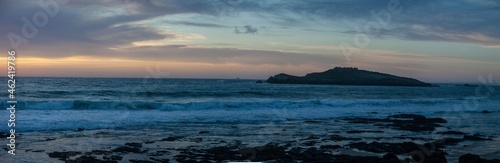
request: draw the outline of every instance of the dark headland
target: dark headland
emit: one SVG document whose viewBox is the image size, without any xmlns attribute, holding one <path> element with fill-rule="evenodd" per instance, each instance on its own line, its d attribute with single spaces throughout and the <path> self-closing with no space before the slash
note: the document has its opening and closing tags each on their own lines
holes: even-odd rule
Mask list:
<svg viewBox="0 0 500 163">
<path fill-rule="evenodd" d="M 336 68 L 321 72 L 310 73 L 302 77 L 290 75 L 282 73 L 272 76 L 267 80 L 268 83 L 277 84 L 311 84 L 334 85 L 353 85 L 376 86 L 432 86 L 431 84 L 427 83 L 414 79 L 405 77 L 401 77 L 393 75 L 382 73 L 363 70 L 356 68 L 346 67 L 348 68 L 340 67 L 336 67 Z"/>
</svg>

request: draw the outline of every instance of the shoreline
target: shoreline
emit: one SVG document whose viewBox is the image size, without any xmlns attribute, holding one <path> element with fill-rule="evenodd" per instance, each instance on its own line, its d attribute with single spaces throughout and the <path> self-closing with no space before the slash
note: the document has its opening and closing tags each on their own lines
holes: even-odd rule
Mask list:
<svg viewBox="0 0 500 163">
<path fill-rule="evenodd" d="M 460 132 L 448 127 L 445 119 L 434 117 L 428 117 L 412 114 L 400 114 L 382 118 L 349 118 L 261 123 L 207 124 L 200 123 L 166 124 L 144 128 L 105 129 L 64 131 L 24 132 L 17 137 L 17 155 L 23 157 L 6 157 L 6 151 L 0 155 L 10 161 L 26 161 L 35 160 L 67 162 L 82 161 L 135 162 L 182 162 L 210 160 L 215 161 L 269 161 L 274 160 L 278 162 L 299 161 L 309 162 L 326 161 L 364 161 L 371 160 L 377 162 L 385 160 L 416 160 L 419 155 L 426 159 L 445 160 L 449 162 L 458 162 L 459 157 L 471 151 L 476 152 L 481 158 L 490 159 L 500 158 L 500 147 L 490 146 L 500 140 L 492 135 L 484 135 Z"/>
</svg>

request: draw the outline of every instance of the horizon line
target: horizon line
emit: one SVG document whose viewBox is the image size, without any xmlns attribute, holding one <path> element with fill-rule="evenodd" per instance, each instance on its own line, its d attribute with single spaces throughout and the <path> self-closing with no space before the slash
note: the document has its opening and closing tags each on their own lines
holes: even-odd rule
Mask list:
<svg viewBox="0 0 500 163">
<path fill-rule="evenodd" d="M 22 77 L 18 76 L 15 78 L 91 78 L 112 79 L 137 79 L 146 78 L 144 77 L 133 77 L 129 76 L 119 77 L 113 76 L 109 77 L 97 76 L 20 76 Z M 252 80 L 256 81 L 260 80 L 265 81 L 268 79 L 262 79 L 242 78 L 212 78 L 192 77 L 168 77 L 156 78 L 150 77 L 148 78 L 159 79 L 180 79 L 201 80 Z M 455 82 L 450 81 L 448 82 L 429 82 L 427 83 L 434 84 L 467 84 L 488 85 L 499 85 L 500 83 L 489 83 L 485 84 L 478 82 L 465 82 L 461 81 L 459 82 L 455 81 Z M 4 77 L 0 77 L 1 78 L 9 78 L 6 76 Z"/>
</svg>

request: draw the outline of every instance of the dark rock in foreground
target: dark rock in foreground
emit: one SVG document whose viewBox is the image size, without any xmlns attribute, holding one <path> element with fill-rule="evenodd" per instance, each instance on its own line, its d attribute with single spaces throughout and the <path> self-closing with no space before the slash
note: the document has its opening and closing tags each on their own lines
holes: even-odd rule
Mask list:
<svg viewBox="0 0 500 163">
<path fill-rule="evenodd" d="M 466 133 L 458 131 L 443 131 L 441 132 L 437 132 L 437 134 L 450 135 L 465 135 Z"/>
<path fill-rule="evenodd" d="M 54 158 L 60 158 L 58 159 L 64 161 L 70 157 L 75 156 L 79 154 L 81 154 L 81 152 L 74 151 L 64 152 L 56 152 L 58 151 L 55 152 L 47 153 L 49 157 Z"/>
<path fill-rule="evenodd" d="M 9 137 L 9 134 L 8 133 L 0 132 L 0 137 L 3 138 Z"/>
<path fill-rule="evenodd" d="M 384 143 L 374 142 L 368 143 L 364 142 L 360 142 L 358 143 L 352 143 L 348 145 L 348 146 L 352 148 L 356 148 L 362 150 L 376 153 L 380 153 L 389 152 L 397 154 L 402 154 L 409 153 L 414 151 L 419 150 L 419 149 L 418 145 L 412 142 L 394 143 Z"/>
<path fill-rule="evenodd" d="M 383 133 L 383 131 L 377 130 L 350 130 L 348 131 L 345 132 L 351 134 L 366 133 Z"/>
<path fill-rule="evenodd" d="M 484 138 L 484 135 L 479 134 L 476 134 L 472 135 L 464 135 L 463 138 L 465 140 L 492 140 L 494 139 L 488 138 Z"/>
<path fill-rule="evenodd" d="M 448 162 L 445 156 L 445 153 L 440 151 L 436 152 L 434 152 L 427 156 L 425 156 L 422 158 L 417 159 L 416 157 L 421 157 L 417 155 L 413 155 L 413 157 L 412 157 L 415 162 L 432 163 L 446 163 Z"/>
<path fill-rule="evenodd" d="M 343 141 L 347 140 L 352 141 L 358 141 L 363 139 L 359 138 L 350 138 L 339 135 L 330 135 L 329 138 L 328 138 L 324 140 L 337 141 Z"/>
<path fill-rule="evenodd" d="M 346 118 L 342 119 L 352 123 L 367 123 L 365 124 L 373 123 L 377 126 L 386 127 L 390 127 L 394 129 L 401 130 L 411 131 L 415 132 L 430 131 L 434 131 L 434 128 L 442 126 L 438 123 L 447 123 L 447 121 L 441 118 L 428 118 L 424 116 L 420 115 L 412 114 L 399 114 L 390 116 L 384 119 L 374 118 Z"/>
<path fill-rule="evenodd" d="M 362 70 L 355 68 L 346 68 L 336 67 L 336 68 L 328 70 L 324 72 L 311 73 L 306 75 L 302 77 L 295 76 L 282 73 L 271 77 L 267 81 L 268 83 L 277 84 L 312 84 L 335 85 L 355 85 L 378 86 L 432 86 L 431 84 L 419 81 L 419 80 L 387 74 Z"/>
<path fill-rule="evenodd" d="M 125 145 L 132 147 L 136 147 L 141 148 L 142 147 L 142 143 L 137 143 L 133 142 L 131 143 L 125 143 Z"/>
<path fill-rule="evenodd" d="M 480 156 L 479 155 L 471 154 L 466 154 L 459 157 L 459 163 L 500 163 L 500 160 L 498 159 L 488 160 L 480 158 Z"/>
<path fill-rule="evenodd" d="M 101 160 L 94 158 L 96 157 L 88 156 L 82 156 L 77 158 L 74 160 L 69 160 L 64 162 L 67 163 L 117 163 L 117 161 L 105 160 Z"/>
<path fill-rule="evenodd" d="M 172 137 L 164 138 L 161 140 L 159 141 L 175 141 L 183 138 L 184 137 L 176 136 L 170 136 Z"/>
<path fill-rule="evenodd" d="M 155 163 L 157 162 L 146 160 L 140 160 L 130 159 L 132 160 L 128 160 L 132 163 Z"/>
<path fill-rule="evenodd" d="M 338 155 L 331 154 L 328 150 L 332 148 L 320 148 L 320 149 L 313 147 L 308 148 L 294 147 L 288 150 L 287 149 L 286 145 L 281 145 L 273 143 L 270 143 L 263 146 L 243 149 L 232 148 L 224 146 L 201 150 L 181 151 L 181 155 L 174 156 L 178 162 L 200 162 L 199 160 L 204 160 L 202 162 L 211 162 L 215 161 L 219 162 L 236 161 L 240 161 L 244 162 L 248 161 L 261 162 L 259 161 L 268 162 L 276 162 L 280 163 L 297 162 L 322 162 L 345 163 L 363 163 L 367 162 L 376 163 L 400 163 L 401 161 L 395 154 L 389 153 L 382 157 L 370 156 L 360 156 Z"/>
<path fill-rule="evenodd" d="M 129 147 L 123 146 L 124 147 L 119 147 L 114 149 L 114 150 L 111 151 L 115 152 L 130 153 L 142 153 L 145 151 L 142 151 L 138 148 L 133 147 Z"/>
</svg>

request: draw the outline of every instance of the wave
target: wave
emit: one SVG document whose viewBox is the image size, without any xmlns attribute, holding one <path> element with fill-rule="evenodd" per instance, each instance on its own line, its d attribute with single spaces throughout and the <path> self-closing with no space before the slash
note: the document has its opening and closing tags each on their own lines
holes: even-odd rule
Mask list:
<svg viewBox="0 0 500 163">
<path fill-rule="evenodd" d="M 22 92 L 23 96 L 27 97 L 36 98 L 41 98 L 45 99 L 47 98 L 51 98 L 76 97 L 86 96 L 97 97 L 109 96 L 112 97 L 120 97 L 125 95 L 133 97 L 142 97 L 147 98 L 151 97 L 172 98 L 184 98 L 188 97 L 192 98 L 199 97 L 235 97 L 233 96 L 242 97 L 272 97 L 278 95 L 282 95 L 278 92 L 272 92 L 250 91 L 233 91 L 229 92 L 211 91 L 176 91 L 172 92 L 158 91 L 128 91 L 106 90 L 88 90 L 68 91 L 64 91 L 59 90 L 55 91 L 30 91 Z M 8 95 L 6 92 L 1 92 L 2 98 Z"/>
<path fill-rule="evenodd" d="M 472 110 L 464 108 L 452 108 L 453 104 L 458 103 L 462 100 L 447 99 L 393 100 L 366 100 L 346 101 L 324 100 L 311 99 L 302 101 L 272 100 L 248 101 L 233 101 L 177 102 L 118 101 L 87 101 L 83 100 L 67 101 L 18 101 L 18 109 L 22 110 L 23 125 L 19 127 L 19 131 L 40 131 L 75 130 L 76 128 L 95 129 L 137 127 L 160 127 L 164 124 L 177 123 L 232 123 L 236 124 L 245 123 L 270 123 L 286 121 L 316 120 L 346 117 L 374 117 L 383 118 L 396 113 L 410 113 L 431 116 L 438 114 L 445 116 L 465 117 L 471 113 L 484 114 L 477 110 Z M 494 118 L 500 111 L 490 108 Z M 1 104 L 8 105 L 3 100 Z"/>
<path fill-rule="evenodd" d="M 166 111 L 181 110 L 199 110 L 222 109 L 277 109 L 314 108 L 327 108 L 362 107 L 386 107 L 399 106 L 420 105 L 424 105 L 424 106 L 437 104 L 452 103 L 457 101 L 446 99 L 428 99 L 410 100 L 406 99 L 390 100 L 363 100 L 343 101 L 323 100 L 313 99 L 311 100 L 298 101 L 278 100 L 239 101 L 217 101 L 195 102 L 159 102 L 137 101 L 88 101 L 84 100 L 64 101 L 19 101 L 17 107 L 29 110 L 162 110 Z M 6 101 L 2 101 L 0 104 L 7 105 Z"/>
</svg>

